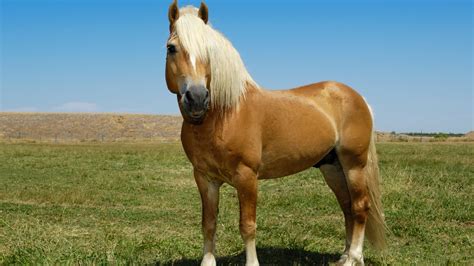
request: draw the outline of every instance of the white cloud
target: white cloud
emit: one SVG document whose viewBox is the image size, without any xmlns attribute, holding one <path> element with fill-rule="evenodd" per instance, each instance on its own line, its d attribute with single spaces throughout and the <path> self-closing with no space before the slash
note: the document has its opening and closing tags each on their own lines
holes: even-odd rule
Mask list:
<svg viewBox="0 0 474 266">
<path fill-rule="evenodd" d="M 97 112 L 99 111 L 99 107 L 95 103 L 81 102 L 70 102 L 51 108 L 55 112 Z"/>
</svg>

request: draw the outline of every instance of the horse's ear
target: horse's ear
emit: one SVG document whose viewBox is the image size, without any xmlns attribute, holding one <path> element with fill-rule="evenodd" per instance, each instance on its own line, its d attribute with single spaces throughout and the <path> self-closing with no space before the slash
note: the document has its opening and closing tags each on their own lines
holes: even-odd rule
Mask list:
<svg viewBox="0 0 474 266">
<path fill-rule="evenodd" d="M 208 20 L 208 9 L 207 5 L 203 2 L 202 1 L 198 12 L 199 17 L 207 24 Z"/>
<path fill-rule="evenodd" d="M 179 16 L 179 10 L 177 2 L 177 0 L 173 0 L 173 3 L 170 5 L 168 13 L 168 16 L 170 24 L 170 28 L 178 18 Z"/>
</svg>

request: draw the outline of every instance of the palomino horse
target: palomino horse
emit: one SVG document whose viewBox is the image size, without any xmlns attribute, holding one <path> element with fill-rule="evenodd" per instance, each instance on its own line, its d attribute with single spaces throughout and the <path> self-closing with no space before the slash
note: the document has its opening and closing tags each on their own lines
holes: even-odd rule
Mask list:
<svg viewBox="0 0 474 266">
<path fill-rule="evenodd" d="M 373 135 L 372 115 L 369 107 L 363 98 L 348 86 L 335 82 L 322 82 L 288 90 L 276 91 L 265 90 L 258 86 L 247 71 L 237 51 L 227 39 L 208 24 L 208 7 L 202 3 L 199 9 L 190 6 L 179 9 L 175 0 L 169 8 L 170 35 L 167 43 L 166 80 L 168 89 L 177 96 L 179 107 L 184 119 L 181 136 L 183 147 L 194 168 L 194 176 L 202 201 L 202 226 L 204 241 L 204 253 L 202 265 L 215 265 L 215 238 L 220 186 L 225 182 L 237 189 L 240 208 L 240 233 L 245 245 L 247 265 L 258 265 L 256 250 L 256 212 L 258 179 L 276 178 L 297 173 L 313 166 L 320 169 L 327 183 L 335 194 L 344 214 L 346 231 L 345 250 L 338 263 L 346 265 L 363 264 L 362 248 L 365 234 L 375 247 L 380 248 L 385 245 L 385 227 L 380 198 L 377 161 Z"/>
</svg>

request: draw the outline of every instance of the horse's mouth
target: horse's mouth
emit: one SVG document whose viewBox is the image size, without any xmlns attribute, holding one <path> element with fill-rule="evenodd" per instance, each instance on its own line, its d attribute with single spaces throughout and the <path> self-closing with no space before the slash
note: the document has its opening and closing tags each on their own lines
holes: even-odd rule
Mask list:
<svg viewBox="0 0 474 266">
<path fill-rule="evenodd" d="M 206 114 L 207 113 L 203 112 L 200 114 L 188 115 L 187 117 L 188 122 L 194 125 L 201 125 L 203 122 L 205 118 Z"/>
<path fill-rule="evenodd" d="M 201 125 L 203 123 L 204 119 L 195 119 L 191 118 L 189 121 L 191 124 L 196 125 Z"/>
</svg>

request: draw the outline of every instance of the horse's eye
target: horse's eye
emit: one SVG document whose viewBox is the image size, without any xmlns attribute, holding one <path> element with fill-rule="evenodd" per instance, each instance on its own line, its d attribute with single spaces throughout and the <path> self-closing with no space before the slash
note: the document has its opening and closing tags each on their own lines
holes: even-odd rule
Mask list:
<svg viewBox="0 0 474 266">
<path fill-rule="evenodd" d="M 176 49 L 175 45 L 171 45 L 171 44 L 167 46 L 167 50 L 169 54 L 173 54 L 177 52 Z"/>
</svg>

